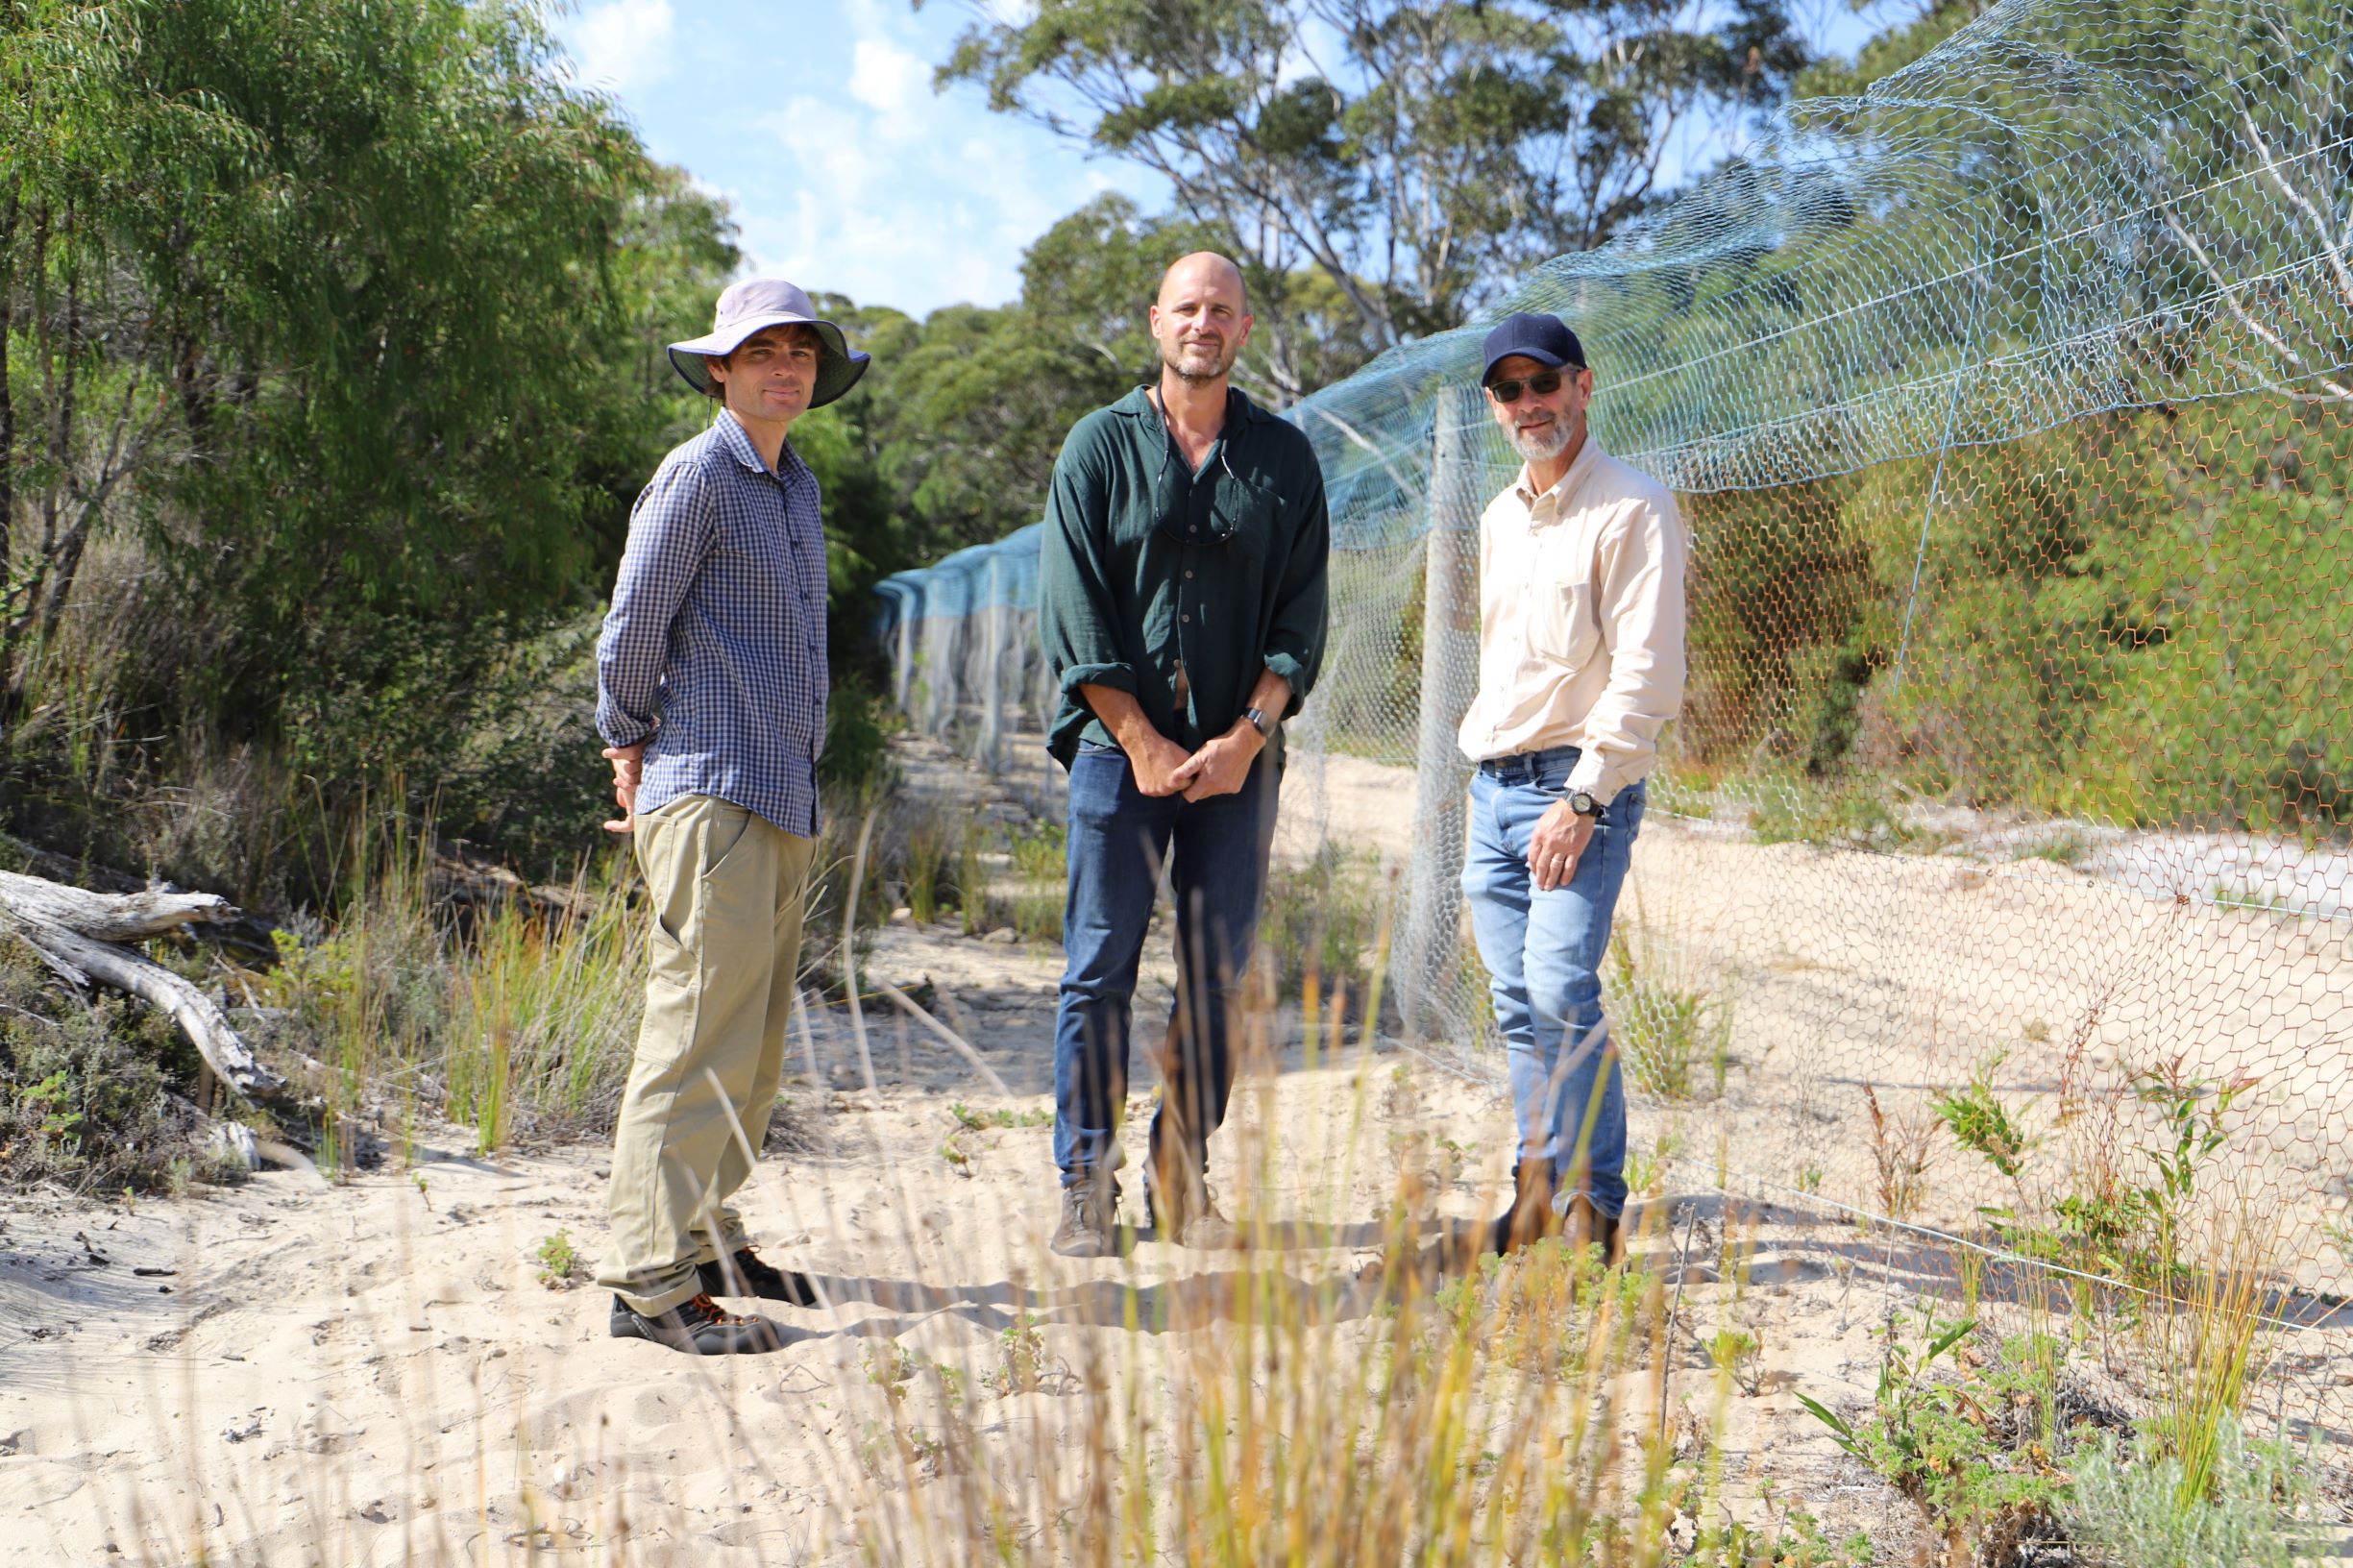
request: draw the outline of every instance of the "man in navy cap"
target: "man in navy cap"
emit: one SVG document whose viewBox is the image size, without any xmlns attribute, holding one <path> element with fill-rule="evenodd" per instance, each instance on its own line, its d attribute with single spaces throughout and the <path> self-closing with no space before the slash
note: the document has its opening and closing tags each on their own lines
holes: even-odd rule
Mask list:
<svg viewBox="0 0 2353 1568">
<path fill-rule="evenodd" d="M 1660 483 L 1603 452 L 1587 427 L 1596 381 L 1576 333 L 1553 315 L 1513 313 L 1486 336 L 1483 380 L 1491 412 L 1525 462 L 1514 482 L 1491 502 L 1481 519 L 1481 679 L 1458 734 L 1463 751 L 1476 763 L 1463 885 L 1508 1058 L 1518 1132 L 1515 1199 L 1491 1237 L 1498 1252 L 1560 1232 L 1616 1254 L 1626 1140 L 1623 1078 L 1603 1013 L 1599 974 L 1660 732 L 1679 708 L 1684 677 L 1686 535 L 1674 498 Z"/>
<path fill-rule="evenodd" d="M 611 1245 L 597 1277 L 614 1294 L 609 1332 L 700 1355 L 774 1351 L 782 1338 L 768 1319 L 723 1310 L 713 1296 L 746 1296 L 814 1306 L 807 1280 L 758 1258 L 729 1199 L 747 1179 L 775 1105 L 800 948 L 802 899 L 819 826 L 816 764 L 827 725 L 826 557 L 817 479 L 787 440 L 799 416 L 850 391 L 868 365 L 797 286 L 779 280 L 744 280 L 719 296 L 714 331 L 669 347 L 674 368 L 718 406 L 711 428 L 670 453 L 638 500 L 598 653 L 600 723 L 621 816 L 605 827 L 629 834 L 652 902 L 646 1005 L 630 1075 L 619 1109 L 609 1191 Z"/>
</svg>

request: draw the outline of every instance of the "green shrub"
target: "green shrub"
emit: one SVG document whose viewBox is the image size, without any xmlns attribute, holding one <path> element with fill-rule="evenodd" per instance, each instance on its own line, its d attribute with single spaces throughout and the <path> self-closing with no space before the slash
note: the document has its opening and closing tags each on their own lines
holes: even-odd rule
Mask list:
<svg viewBox="0 0 2353 1568">
<path fill-rule="evenodd" d="M 2234 1420 L 2221 1428 L 2212 1487 L 2203 1500 L 2183 1505 L 2183 1465 L 2171 1456 L 2131 1454 L 2113 1433 L 2097 1433 L 2076 1453 L 2071 1464 L 2071 1482 L 2058 1507 L 2063 1526 L 2090 1562 L 2119 1568 L 2285 1568 L 2318 1559 L 2325 1528 L 2310 1466 L 2291 1443 L 2247 1441 Z"/>
<path fill-rule="evenodd" d="M 1297 996 L 1314 980 L 1328 996 L 1343 985 L 1349 997 L 1362 999 L 1369 993 L 1372 952 L 1378 939 L 1379 894 L 1376 861 L 1371 854 L 1353 852 L 1336 841 L 1325 840 L 1306 862 L 1271 866 L 1259 932 L 1259 943 L 1270 960 L 1279 995 Z"/>
<path fill-rule="evenodd" d="M 193 1183 L 241 1180 L 242 1165 L 209 1144 L 209 1125 L 191 1101 L 202 1061 L 168 1017 L 145 1005 L 100 992 L 86 1004 L 66 991 L 17 938 L 0 930 L 0 1181 L 13 1187 L 48 1180 L 84 1193 L 175 1190 Z"/>
</svg>

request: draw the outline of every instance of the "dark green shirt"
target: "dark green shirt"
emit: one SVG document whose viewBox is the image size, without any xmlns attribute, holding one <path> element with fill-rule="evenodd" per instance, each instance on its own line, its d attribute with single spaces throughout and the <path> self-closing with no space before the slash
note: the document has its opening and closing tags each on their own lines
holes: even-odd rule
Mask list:
<svg viewBox="0 0 2353 1568">
<path fill-rule="evenodd" d="M 1044 651 L 1059 679 L 1063 698 L 1046 745 L 1066 768 L 1081 743 L 1116 744 L 1076 690 L 1083 683 L 1129 691 L 1158 732 L 1191 749 L 1233 727 L 1262 672 L 1271 670 L 1291 685 L 1288 714 L 1297 712 L 1320 667 L 1326 638 L 1329 527 L 1321 470 L 1305 433 L 1231 391 L 1224 430 L 1197 471 L 1189 471 L 1144 387 L 1075 425 L 1057 460 L 1049 493 L 1040 568 L 1040 621 Z"/>
</svg>

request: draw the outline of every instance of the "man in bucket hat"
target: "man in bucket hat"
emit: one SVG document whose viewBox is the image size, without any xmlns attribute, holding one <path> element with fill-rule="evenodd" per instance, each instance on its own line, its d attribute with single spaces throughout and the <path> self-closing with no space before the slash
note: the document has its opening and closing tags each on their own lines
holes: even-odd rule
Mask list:
<svg viewBox="0 0 2353 1568">
<path fill-rule="evenodd" d="M 826 571 L 818 482 L 786 439 L 796 418 L 848 392 L 869 363 L 791 282 L 752 279 L 721 294 L 712 333 L 670 346 L 670 360 L 691 385 L 723 404 L 709 429 L 671 452 L 638 500 L 599 651 L 599 722 L 622 816 L 605 827 L 629 834 L 654 907 L 644 1018 L 618 1118 L 609 1191 L 611 1244 L 597 1276 L 614 1294 L 610 1333 L 703 1355 L 776 1350 L 782 1336 L 768 1319 L 727 1312 L 711 1298 L 742 1295 L 813 1306 L 807 1280 L 759 1259 L 728 1199 L 747 1178 L 775 1102 L 797 967 L 802 895 L 820 822 L 815 766 L 826 726 Z"/>
</svg>

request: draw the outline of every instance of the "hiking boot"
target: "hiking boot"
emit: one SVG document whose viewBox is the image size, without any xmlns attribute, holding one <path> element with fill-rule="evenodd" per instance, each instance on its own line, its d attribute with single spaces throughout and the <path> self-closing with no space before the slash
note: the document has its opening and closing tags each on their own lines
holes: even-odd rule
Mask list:
<svg viewBox="0 0 2353 1568">
<path fill-rule="evenodd" d="M 610 1326 L 611 1336 L 643 1338 L 687 1354 L 708 1356 L 767 1353 L 783 1348 L 782 1337 L 775 1325 L 763 1318 L 730 1313 L 722 1309 L 706 1294 L 699 1294 L 664 1312 L 650 1316 L 635 1311 L 617 1294 L 613 1300 Z"/>
<path fill-rule="evenodd" d="M 1158 1239 L 1196 1250 L 1236 1250 L 1243 1244 L 1240 1230 L 1217 1210 L 1213 1191 L 1204 1183 L 1197 1184 L 1198 1201 L 1181 1204 L 1164 1199 L 1156 1188 L 1146 1187 L 1146 1200 Z"/>
<path fill-rule="evenodd" d="M 817 1294 L 806 1276 L 797 1271 L 782 1270 L 761 1259 L 748 1244 L 724 1257 L 699 1265 L 699 1282 L 705 1295 L 773 1300 L 803 1308 L 819 1306 Z"/>
<path fill-rule="evenodd" d="M 1515 1197 L 1510 1207 L 1492 1223 L 1488 1250 L 1503 1255 L 1540 1239 L 1560 1234 L 1561 1218 L 1554 1210 L 1555 1183 L 1550 1162 L 1538 1160 L 1522 1160 L 1515 1168 Z"/>
<path fill-rule="evenodd" d="M 1621 1218 L 1601 1213 L 1581 1194 L 1571 1200 L 1563 1230 L 1572 1246 L 1599 1245 L 1602 1250 L 1604 1267 L 1614 1266 L 1624 1260 Z"/>
<path fill-rule="evenodd" d="M 1114 1256 L 1117 1250 L 1115 1230 L 1118 1191 L 1115 1184 L 1097 1181 L 1084 1181 L 1062 1188 L 1063 1210 L 1061 1219 L 1048 1243 L 1051 1251 L 1065 1257 L 1088 1259 Z"/>
</svg>

